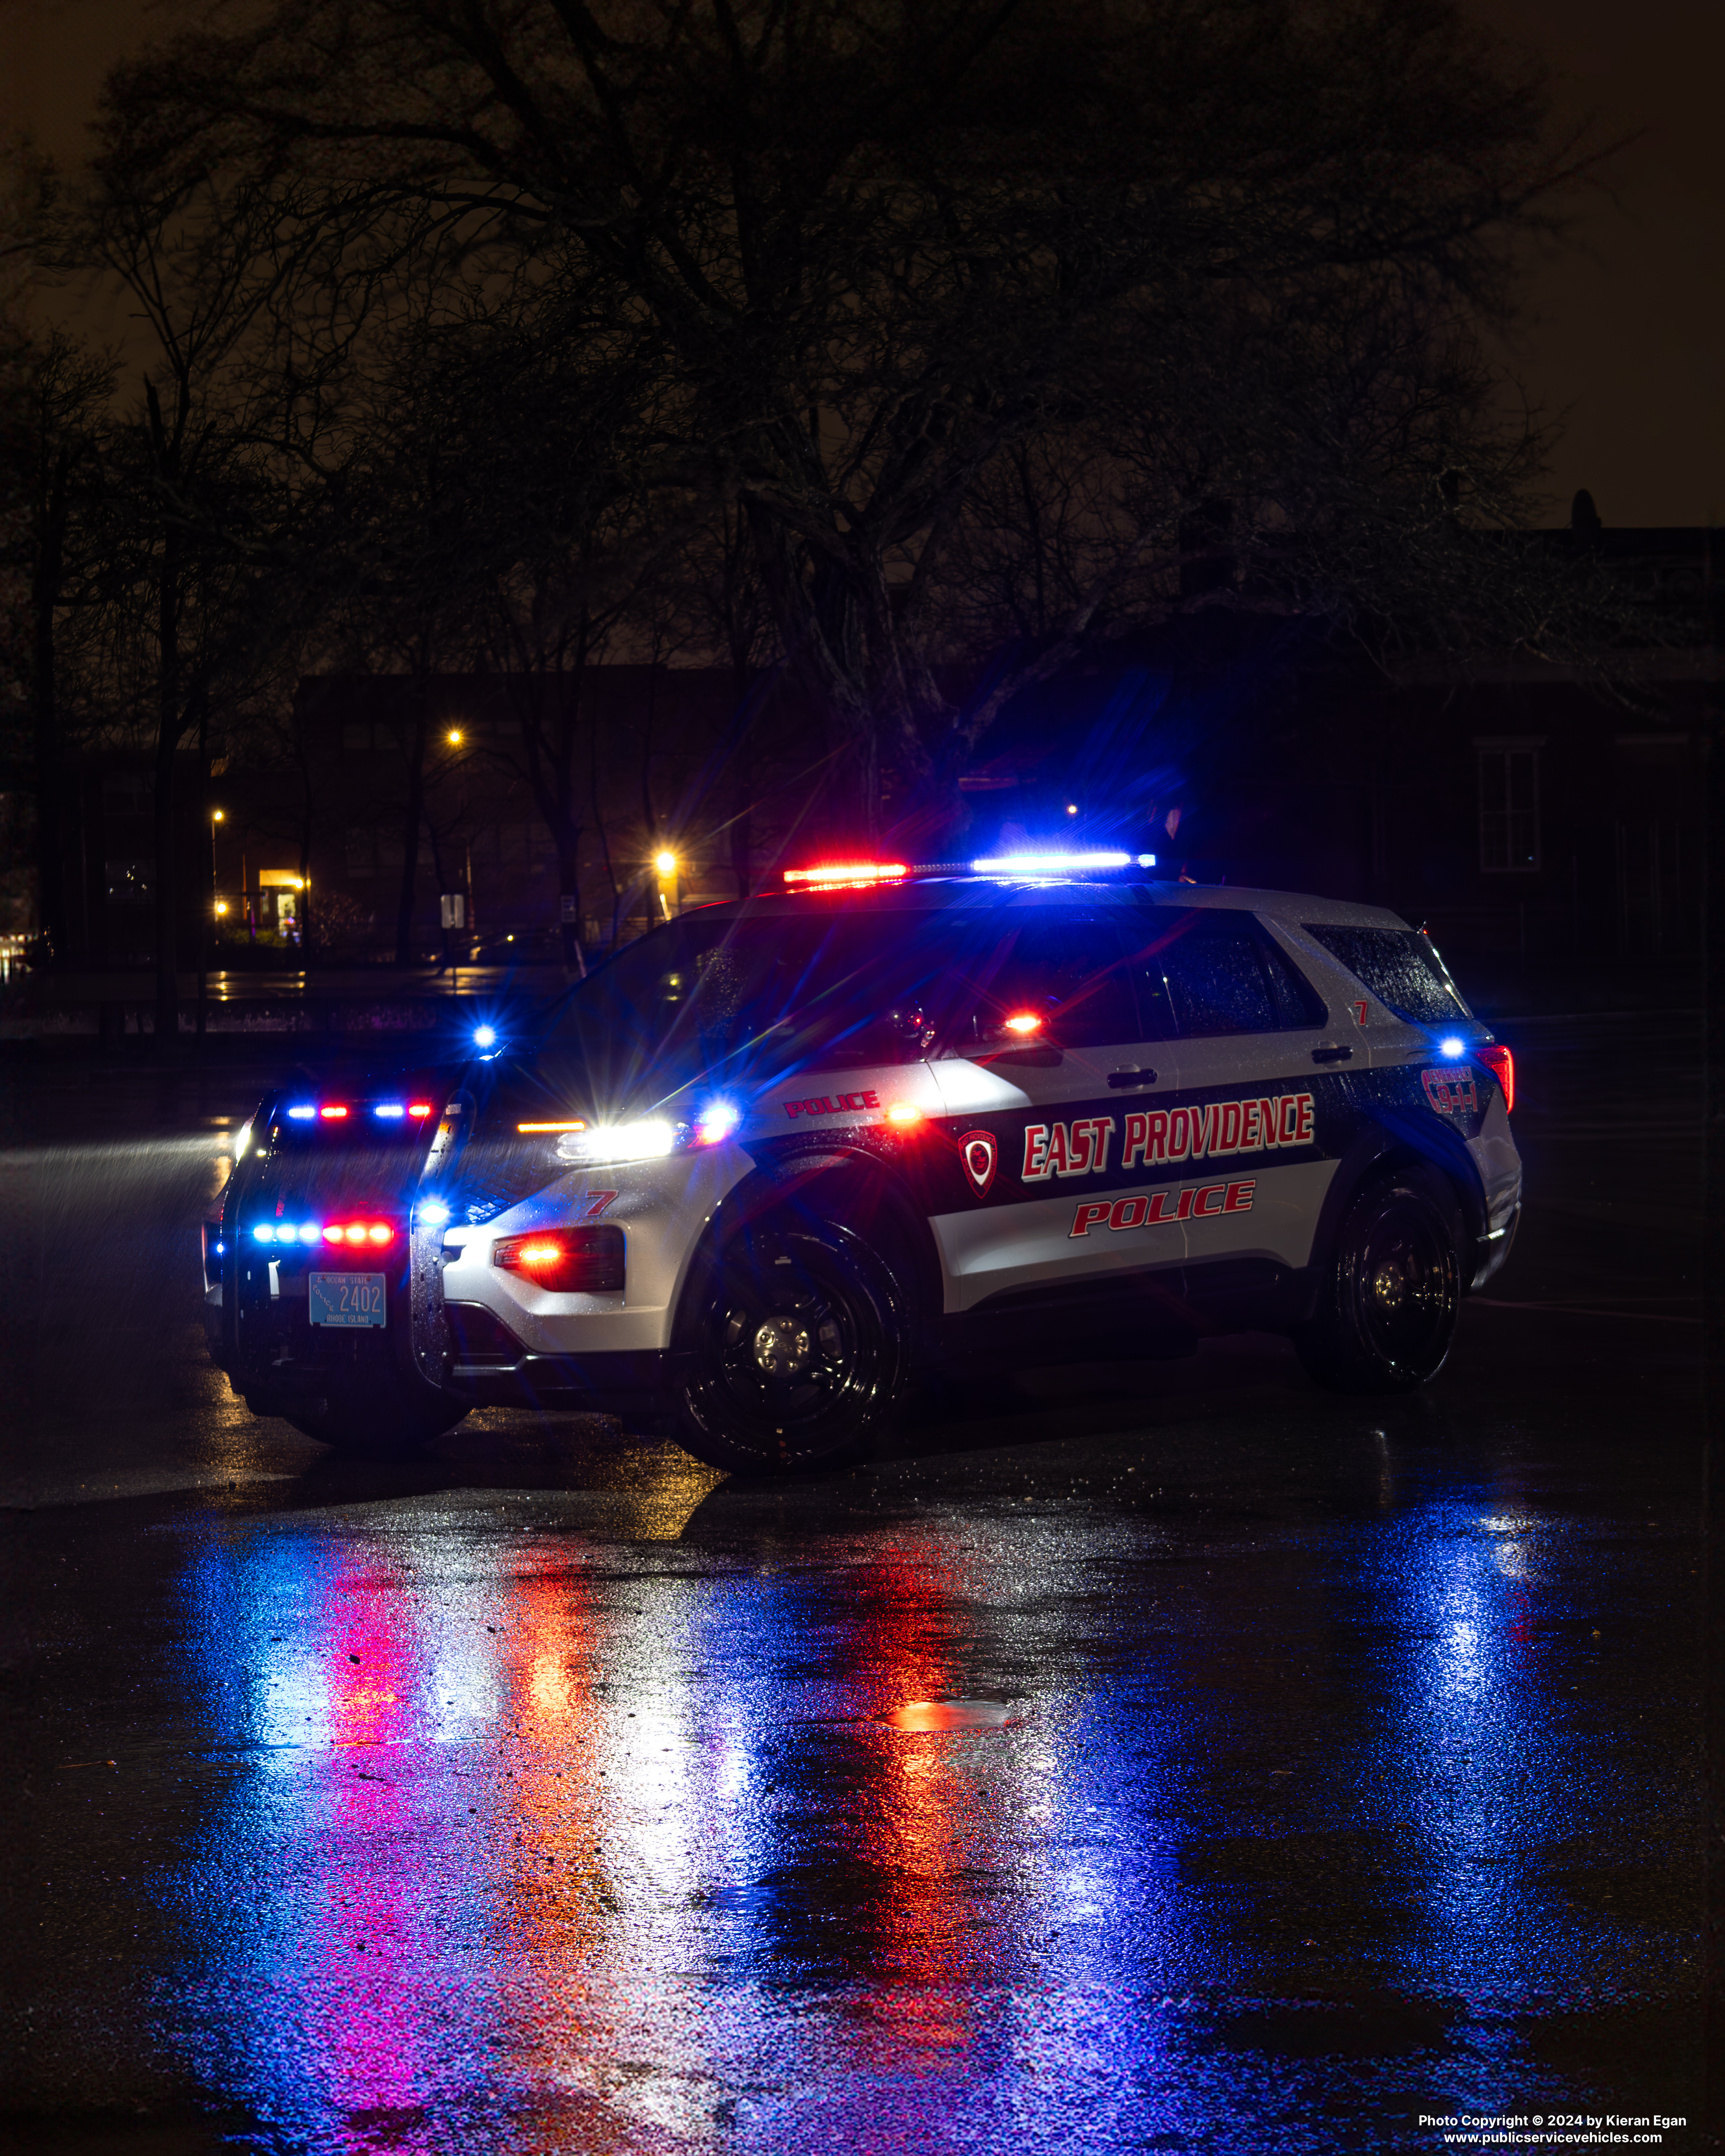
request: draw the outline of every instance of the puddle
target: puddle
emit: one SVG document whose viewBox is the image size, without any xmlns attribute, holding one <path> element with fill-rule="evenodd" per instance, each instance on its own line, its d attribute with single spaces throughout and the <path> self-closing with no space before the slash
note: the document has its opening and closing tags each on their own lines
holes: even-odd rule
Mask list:
<svg viewBox="0 0 1725 2156">
<path fill-rule="evenodd" d="M 995 1728 L 1010 1726 L 1016 1718 L 1009 1707 L 993 1702 L 957 1699 L 910 1702 L 894 1710 L 885 1718 L 888 1727 L 905 1731 L 929 1731 Z"/>
</svg>

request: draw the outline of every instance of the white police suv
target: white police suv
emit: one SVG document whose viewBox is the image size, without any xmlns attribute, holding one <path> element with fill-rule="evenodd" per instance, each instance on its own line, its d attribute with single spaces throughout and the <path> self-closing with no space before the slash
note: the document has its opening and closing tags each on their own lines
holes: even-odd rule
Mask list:
<svg viewBox="0 0 1725 2156">
<path fill-rule="evenodd" d="M 1187 1353 L 1199 1337 L 1250 1328 L 1285 1332 L 1317 1379 L 1343 1392 L 1398 1391 L 1430 1381 L 1447 1356 L 1461 1296 L 1486 1281 L 1508 1253 L 1521 1208 L 1511 1055 L 1469 1012 L 1428 938 L 1387 911 L 1294 895 L 1147 880 L 1124 855 L 982 861 L 958 874 L 855 862 L 792 872 L 785 892 L 696 910 L 625 947 L 572 993 L 538 1043 L 392 1085 L 270 1098 L 249 1127 L 205 1250 L 213 1352 L 249 1404 L 337 1445 L 410 1446 L 486 1403 L 603 1409 L 672 1432 L 701 1459 L 738 1471 L 789 1471 L 852 1455 L 924 1375 Z"/>
</svg>

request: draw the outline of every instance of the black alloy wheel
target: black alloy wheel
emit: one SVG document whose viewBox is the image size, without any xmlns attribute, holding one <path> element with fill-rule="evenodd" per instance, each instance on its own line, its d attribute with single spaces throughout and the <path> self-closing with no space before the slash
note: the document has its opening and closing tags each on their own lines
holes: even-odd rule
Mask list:
<svg viewBox="0 0 1725 2156">
<path fill-rule="evenodd" d="M 1373 1182 L 1356 1197 L 1343 1219 L 1316 1317 L 1296 1336 L 1296 1347 L 1309 1373 L 1332 1389 L 1354 1394 L 1380 1394 L 1414 1389 L 1430 1382 L 1441 1370 L 1452 1342 L 1461 1295 L 1460 1214 L 1447 1183 L 1423 1170 L 1409 1169 Z"/>
<path fill-rule="evenodd" d="M 735 1472 L 782 1473 L 840 1464 L 858 1455 L 869 1435 L 892 1416 L 903 1394 L 909 1369 L 907 1305 L 900 1281 L 876 1254 L 836 1224 L 792 1215 L 759 1221 L 735 1234 L 711 1259 L 680 1323 L 675 1401 L 679 1440 L 697 1458 Z"/>
</svg>

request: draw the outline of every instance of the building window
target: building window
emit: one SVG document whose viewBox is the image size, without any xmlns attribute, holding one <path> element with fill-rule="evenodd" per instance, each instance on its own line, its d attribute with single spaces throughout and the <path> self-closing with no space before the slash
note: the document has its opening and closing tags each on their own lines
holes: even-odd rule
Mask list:
<svg viewBox="0 0 1725 2156">
<path fill-rule="evenodd" d="M 1478 747 L 1481 869 L 1486 873 L 1532 871 L 1540 869 L 1539 750 L 1533 745 L 1497 744 Z"/>
</svg>

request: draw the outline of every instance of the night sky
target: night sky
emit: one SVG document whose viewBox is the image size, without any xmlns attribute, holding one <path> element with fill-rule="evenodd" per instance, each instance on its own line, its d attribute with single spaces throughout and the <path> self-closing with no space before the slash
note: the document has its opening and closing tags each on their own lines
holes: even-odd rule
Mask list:
<svg viewBox="0 0 1725 2156">
<path fill-rule="evenodd" d="M 1607 525 L 1694 525 L 1725 519 L 1725 161 L 1719 156 L 1718 95 L 1725 56 L 1725 11 L 1717 0 L 1653 0 L 1635 8 L 1617 0 L 1476 0 L 1476 12 L 1504 37 L 1540 49 L 1561 73 L 1566 111 L 1595 110 L 1606 136 L 1636 137 L 1611 168 L 1612 191 L 1582 205 L 1583 250 L 1539 265 L 1530 283 L 1531 315 L 1509 358 L 1532 398 L 1566 420 L 1550 481 L 1554 521 L 1564 521 L 1574 490 L 1589 487 Z M 0 108 L 9 125 L 27 126 L 58 159 L 75 164 L 101 72 L 152 25 L 165 27 L 193 11 L 179 4 L 148 8 L 137 0 L 0 0 Z"/>
</svg>

